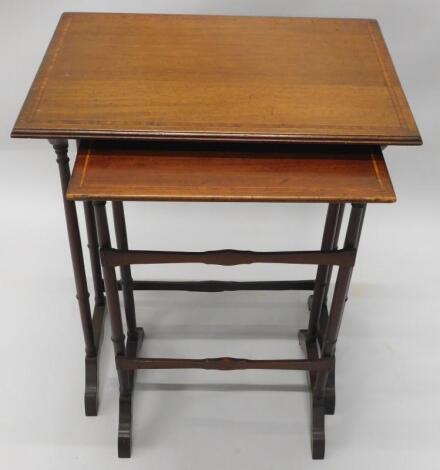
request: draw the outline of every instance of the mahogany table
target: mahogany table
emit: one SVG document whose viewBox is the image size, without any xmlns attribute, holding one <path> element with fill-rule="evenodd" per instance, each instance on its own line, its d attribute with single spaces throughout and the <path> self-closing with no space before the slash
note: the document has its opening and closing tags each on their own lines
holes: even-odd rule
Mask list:
<svg viewBox="0 0 440 470">
<path fill-rule="evenodd" d="M 241 142 L 257 144 L 263 148 L 269 143 L 314 145 L 359 144 L 371 146 L 377 152 L 378 146 L 422 144 L 420 136 L 400 85 L 376 20 L 297 18 L 81 13 L 64 13 L 61 18 L 13 129 L 12 137 L 49 139 L 57 154 L 69 241 L 86 353 L 86 382 L 85 401 L 86 415 L 97 414 L 97 371 L 100 334 L 106 302 L 99 258 L 95 215 L 90 200 L 84 201 L 84 207 L 95 294 L 94 309 L 90 305 L 75 203 L 65 197 L 70 175 L 67 152 L 67 140 L 153 141 Z M 147 282 L 134 280 L 133 289 L 170 289 L 209 290 L 219 288 L 246 288 L 250 285 Z M 122 206 L 116 204 L 114 210 L 117 230 L 124 226 Z M 290 288 L 288 283 L 258 284 L 254 288 Z M 123 249 L 126 242 L 123 231 L 119 232 L 118 248 Z M 126 271 L 119 286 L 130 281 Z"/>
</svg>

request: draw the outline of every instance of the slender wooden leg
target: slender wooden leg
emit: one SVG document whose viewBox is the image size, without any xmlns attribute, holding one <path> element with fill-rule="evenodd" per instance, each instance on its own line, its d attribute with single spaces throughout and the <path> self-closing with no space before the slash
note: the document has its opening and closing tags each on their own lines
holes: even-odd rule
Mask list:
<svg viewBox="0 0 440 470">
<path fill-rule="evenodd" d="M 317 272 L 314 294 L 309 297 L 309 309 L 311 313 L 309 321 L 308 334 L 309 341 L 315 342 L 317 338 L 320 347 L 322 347 L 322 335 L 325 330 L 328 317 L 327 306 L 327 297 L 331 279 L 332 271 L 332 266 L 319 266 Z M 344 210 L 344 204 L 329 204 L 321 248 L 323 250 L 332 250 L 337 248 Z M 325 414 L 334 414 L 336 401 L 335 380 L 335 372 L 333 369 L 329 374 L 325 394 Z"/>
<path fill-rule="evenodd" d="M 324 407 L 326 415 L 333 415 L 335 412 L 336 398 L 335 369 L 329 371 L 328 379 L 326 385 L 324 395 L 325 400 Z M 320 351 L 322 348 L 322 336 L 320 332 L 316 340 L 308 341 L 308 347 L 303 346 L 304 351 L 309 358 L 311 348 L 316 352 L 314 357 L 316 358 L 320 357 Z M 319 318 L 319 331 L 324 333 L 328 319 L 328 312 L 326 302 L 323 305 Z M 308 335 L 308 330 L 300 330 L 299 334 L 300 336 L 300 341 L 307 341 Z M 312 296 L 309 297 L 309 310 L 311 307 Z M 308 383 L 312 383 L 315 379 L 310 379 Z M 309 375 L 317 375 L 313 372 L 310 372 Z"/>
<path fill-rule="evenodd" d="M 142 342 L 144 334 L 143 329 L 136 326 L 136 322 L 135 307 L 133 289 L 133 282 L 130 265 L 125 265 L 120 267 L 121 279 L 121 286 L 123 294 L 127 326 L 127 355 L 136 355 L 139 346 Z M 113 201 L 112 205 L 116 239 L 117 248 L 123 250 L 128 250 L 128 244 L 123 201 Z M 129 372 L 130 387 L 133 388 L 135 377 L 135 370 Z"/>
<path fill-rule="evenodd" d="M 324 458 L 325 452 L 325 407 L 323 403 L 317 402 L 314 399 L 312 402 L 312 434 L 311 438 L 312 454 L 312 458 L 315 460 L 319 460 Z"/>
<path fill-rule="evenodd" d="M 61 185 L 67 229 L 74 275 L 76 290 L 76 295 L 78 302 L 81 321 L 85 344 L 85 379 L 86 383 L 84 399 L 85 405 L 85 412 L 87 416 L 96 416 L 98 404 L 97 361 L 97 356 L 98 348 L 95 342 L 95 338 L 89 301 L 89 292 L 88 292 L 80 234 L 75 203 L 66 199 L 65 194 L 70 178 L 69 158 L 68 157 L 68 142 L 64 139 L 55 139 L 49 141 L 53 147 L 57 156 Z"/>
<path fill-rule="evenodd" d="M 126 348 L 119 299 L 116 272 L 115 268 L 103 265 L 103 271 L 105 288 L 107 300 L 107 305 L 111 322 L 113 344 L 116 357 L 121 356 L 135 356 L 143 336 L 140 328 L 136 333 L 137 342 L 128 342 Z M 131 453 L 132 431 L 132 386 L 128 373 L 117 366 L 120 392 L 119 405 L 118 451 L 118 457 L 130 457 Z M 111 247 L 107 216 L 105 208 L 105 202 L 94 202 L 99 245 L 101 249 Z"/>
<path fill-rule="evenodd" d="M 335 288 L 329 315 L 322 341 L 321 354 L 322 357 L 335 357 L 336 343 L 340 327 L 353 269 L 353 266 L 340 266 L 338 271 Z M 322 459 L 324 456 L 325 445 L 324 436 L 324 420 L 323 415 L 325 408 L 325 391 L 329 376 L 328 371 L 317 373 L 313 388 L 312 447 L 312 455 L 314 459 Z M 365 212 L 366 204 L 353 204 L 352 207 L 345 240 L 344 248 L 357 251 Z"/>
<path fill-rule="evenodd" d="M 84 201 L 84 211 L 91 267 L 95 298 L 92 320 L 93 325 L 94 341 L 97 352 L 95 357 L 86 359 L 86 408 L 93 415 L 93 403 L 97 402 L 99 377 L 99 354 L 102 341 L 105 312 L 106 309 L 104 291 L 104 287 L 99 256 L 99 250 L 96 231 L 96 224 L 93 207 L 91 201 Z"/>
<path fill-rule="evenodd" d="M 313 393 L 315 386 L 317 374 L 316 371 L 309 371 L 308 374 L 311 402 L 311 433 L 312 455 L 314 459 L 320 459 L 324 458 L 325 444 L 325 401 L 320 401 L 314 400 Z M 315 360 L 319 358 L 320 356 L 318 341 L 310 341 L 308 338 L 308 331 L 304 329 L 299 331 L 299 338 L 300 344 L 307 358 L 308 359 Z"/>
<path fill-rule="evenodd" d="M 132 438 L 132 397 L 134 381 L 134 371 L 128 371 L 128 381 L 129 393 L 126 394 L 120 393 L 119 402 L 119 416 L 118 439 L 118 456 L 122 458 L 128 458 L 131 456 Z M 137 353 L 141 346 L 143 339 L 143 332 L 142 328 L 137 328 L 137 343 L 132 339 L 127 338 L 126 351 L 126 357 L 136 357 Z"/>
<path fill-rule="evenodd" d="M 317 337 L 319 322 L 319 317 L 323 307 L 328 289 L 329 282 L 331 277 L 331 266 L 325 265 L 319 265 L 317 271 L 314 293 L 309 302 L 310 312 L 310 316 L 308 330 L 308 335 L 312 340 Z M 326 219 L 321 247 L 322 252 L 334 249 L 337 242 L 336 238 L 339 234 L 344 208 L 344 204 L 329 204 Z"/>
<path fill-rule="evenodd" d="M 99 247 L 97 237 L 97 231 L 93 205 L 91 201 L 83 201 L 87 234 L 90 259 L 95 298 L 95 304 L 105 304 L 104 286 L 99 255 Z"/>
<path fill-rule="evenodd" d="M 334 236 L 333 241 L 330 246 L 330 249 L 334 249 L 334 250 L 338 249 L 338 245 L 340 234 L 341 227 L 343 219 L 345 207 L 345 204 L 339 204 L 339 209 L 334 232 Z M 332 275 L 333 266 L 329 266 L 329 267 L 325 284 L 324 293 L 324 306 L 327 300 L 330 283 Z"/>
<path fill-rule="evenodd" d="M 121 285 L 123 293 L 125 311 L 126 315 L 128 337 L 132 337 L 136 338 L 136 323 L 135 308 L 133 290 L 133 282 L 130 265 L 124 265 L 120 267 L 121 279 Z M 112 205 L 117 248 L 123 250 L 128 250 L 128 246 L 127 235 L 123 203 L 122 201 L 113 201 Z"/>
</svg>

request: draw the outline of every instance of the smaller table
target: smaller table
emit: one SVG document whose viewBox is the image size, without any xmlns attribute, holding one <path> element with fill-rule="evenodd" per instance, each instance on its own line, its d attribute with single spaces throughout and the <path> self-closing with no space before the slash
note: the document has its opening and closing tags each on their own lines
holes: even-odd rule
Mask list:
<svg viewBox="0 0 440 470">
<path fill-rule="evenodd" d="M 243 202 L 249 201 L 270 202 L 395 202 L 395 196 L 380 147 L 339 146 L 231 144 L 163 143 L 152 143 L 101 141 L 84 141 L 80 147 L 66 197 L 73 200 L 117 200 L 220 201 Z"/>
<path fill-rule="evenodd" d="M 333 414 L 335 403 L 335 348 L 358 246 L 366 205 L 371 202 L 395 202 L 395 195 L 379 146 L 307 146 L 197 143 L 145 143 L 82 141 L 66 195 L 68 200 L 94 201 L 100 252 L 120 385 L 118 450 L 121 457 L 131 456 L 132 396 L 135 369 L 199 368 L 221 370 L 258 369 L 306 370 L 309 377 L 312 408 L 312 458 L 323 458 L 325 445 L 324 414 Z M 136 325 L 130 264 L 199 263 L 233 266 L 241 264 L 264 263 L 314 264 L 319 266 L 315 281 L 290 281 L 290 289 L 314 290 L 309 302 L 310 314 L 308 328 L 299 332 L 300 341 L 306 355 L 306 359 L 247 359 L 226 357 L 201 359 L 136 357 L 144 332 Z M 197 252 L 143 251 L 128 249 L 125 223 L 122 204 L 124 200 L 152 201 L 315 202 L 329 204 L 320 251 L 259 252 L 232 250 Z M 124 335 L 115 269 L 120 266 L 127 322 L 127 342 Z M 113 201 L 116 231 L 117 249 L 112 248 L 105 206 L 107 200 Z M 352 203 L 343 249 L 337 247 L 345 203 Z M 333 266 L 339 266 L 331 307 L 327 311 L 327 297 Z M 205 281 L 211 284 L 213 290 L 219 281 Z M 249 288 L 265 288 L 264 282 Z"/>
</svg>

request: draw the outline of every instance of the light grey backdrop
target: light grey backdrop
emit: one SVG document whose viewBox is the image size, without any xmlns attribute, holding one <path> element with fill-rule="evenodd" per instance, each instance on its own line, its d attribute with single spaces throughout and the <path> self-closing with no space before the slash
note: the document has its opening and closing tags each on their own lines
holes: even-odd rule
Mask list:
<svg viewBox="0 0 440 470">
<path fill-rule="evenodd" d="M 440 278 L 438 244 L 440 239 L 439 88 L 440 3 L 436 0 L 230 1 L 124 1 L 0 0 L 0 55 L 1 59 L 0 116 L 0 268 L 1 316 L 0 364 L 3 378 L 0 390 L 0 466 L 7 468 L 83 468 L 226 469 L 314 468 L 321 464 L 330 469 L 439 468 L 438 442 L 440 437 L 439 357 L 437 342 L 440 331 L 438 292 Z M 369 207 L 339 345 L 336 416 L 327 418 L 327 451 L 325 464 L 311 462 L 308 444 L 308 396 L 295 390 L 305 387 L 302 373 L 250 372 L 241 373 L 183 372 L 152 372 L 143 374 L 135 405 L 135 444 L 132 461 L 117 461 L 115 448 L 117 383 L 111 358 L 107 327 L 103 354 L 100 415 L 86 420 L 82 408 L 83 376 L 82 343 L 54 155 L 46 141 L 11 140 L 8 135 L 62 11 L 104 11 L 350 17 L 369 17 L 378 19 L 423 138 L 424 147 L 392 147 L 385 154 L 398 197 L 398 204 Z M 242 293 L 229 294 L 137 293 L 139 321 L 148 332 L 144 352 L 155 355 L 283 357 L 299 354 L 295 330 L 306 324 L 305 293 Z M 225 248 L 269 249 L 310 248 L 318 246 L 325 207 L 297 205 L 158 204 L 128 204 L 129 241 L 133 247 L 185 250 Z M 137 275 L 152 278 L 282 279 L 302 276 L 314 272 L 308 268 L 257 266 L 231 268 L 169 266 L 135 270 Z"/>
</svg>

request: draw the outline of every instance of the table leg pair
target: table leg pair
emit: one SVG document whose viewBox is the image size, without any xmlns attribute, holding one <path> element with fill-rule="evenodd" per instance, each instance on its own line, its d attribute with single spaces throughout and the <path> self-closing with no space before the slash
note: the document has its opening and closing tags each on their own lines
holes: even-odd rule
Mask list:
<svg viewBox="0 0 440 470">
<path fill-rule="evenodd" d="M 337 245 L 344 209 L 344 204 L 329 204 L 321 250 L 314 251 L 259 252 L 227 250 L 200 252 L 137 251 L 127 249 L 126 243 L 118 243 L 118 249 L 112 249 L 104 200 L 94 203 L 104 279 L 120 388 L 119 411 L 118 451 L 119 457 L 129 457 L 131 453 L 132 425 L 131 395 L 133 391 L 134 371 L 138 369 L 166 369 L 193 368 L 222 370 L 253 369 L 304 370 L 309 374 L 312 403 L 312 456 L 316 459 L 323 458 L 325 448 L 324 415 L 334 413 L 335 395 L 334 383 L 335 363 L 335 347 L 356 255 L 366 204 L 353 204 L 343 249 L 338 250 Z M 118 292 L 118 283 L 115 269 L 118 265 L 129 281 L 124 284 L 124 298 L 133 299 L 133 287 L 129 270 L 132 264 L 184 263 L 193 262 L 231 266 L 259 262 L 268 263 L 317 264 L 318 269 L 313 295 L 310 302 L 310 319 L 308 329 L 299 331 L 300 342 L 306 354 L 306 359 L 252 360 L 226 357 L 199 359 L 173 358 L 149 358 L 135 357 L 143 337 L 143 330 L 136 327 L 135 317 L 127 310 L 127 342 L 124 334 Z M 333 265 L 339 266 L 330 312 L 327 313 L 326 300 Z M 122 216 L 122 202 L 113 202 L 113 208 L 118 220 L 120 233 L 117 239 L 126 241 L 125 225 Z"/>
<path fill-rule="evenodd" d="M 310 318 L 308 330 L 300 330 L 299 335 L 300 344 L 308 358 L 327 357 L 335 357 L 336 345 L 354 264 L 346 266 L 339 266 L 330 311 L 327 308 L 327 297 L 332 271 L 332 265 L 319 265 L 317 273 L 314 294 L 309 299 Z M 325 450 L 325 415 L 334 414 L 336 397 L 335 382 L 335 366 L 330 370 L 318 372 L 310 370 L 308 375 L 311 394 L 312 416 L 312 453 L 314 459 L 323 458 Z M 323 250 L 335 250 L 337 246 L 344 209 L 344 205 L 329 205 L 322 245 Z M 355 258 L 357 252 L 366 206 L 365 204 L 353 204 L 347 228 L 344 245 L 344 249 L 353 250 Z"/>
<path fill-rule="evenodd" d="M 67 200 L 65 196 L 70 177 L 70 173 L 68 153 L 68 141 L 63 139 L 50 140 L 56 153 L 59 170 L 68 236 L 76 288 L 76 292 L 85 345 L 85 391 L 84 395 L 85 415 L 90 416 L 96 416 L 98 409 L 98 370 L 100 345 L 102 337 L 103 324 L 106 308 L 106 300 L 100 262 L 94 209 L 91 201 L 84 201 L 84 212 L 93 283 L 95 296 L 94 301 L 93 314 L 90 307 L 89 295 L 85 270 L 81 239 L 75 202 Z M 129 336 L 137 335 L 133 291 L 133 282 L 129 265 L 121 268 L 121 279 L 119 285 L 123 292 L 125 309 Z M 125 226 L 125 218 L 122 203 L 114 202 L 113 211 L 117 247 L 123 249 L 127 249 L 127 238 Z"/>
<path fill-rule="evenodd" d="M 84 210 L 95 297 L 93 315 L 90 306 L 89 297 L 78 219 L 75 202 L 66 199 L 66 193 L 70 178 L 70 171 L 68 153 L 68 141 L 64 139 L 49 140 L 56 152 L 59 171 L 68 237 L 72 262 L 80 316 L 85 345 L 85 389 L 84 398 L 85 412 L 87 416 L 96 416 L 98 408 L 98 357 L 102 333 L 103 322 L 106 306 L 99 256 L 95 218 L 92 203 L 84 200 Z"/>
</svg>

